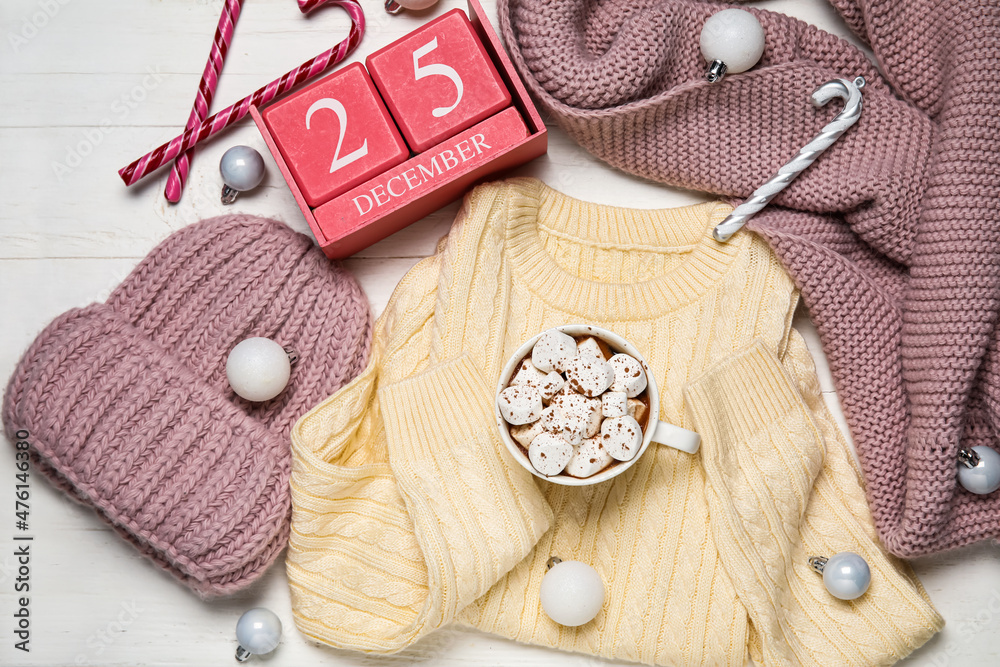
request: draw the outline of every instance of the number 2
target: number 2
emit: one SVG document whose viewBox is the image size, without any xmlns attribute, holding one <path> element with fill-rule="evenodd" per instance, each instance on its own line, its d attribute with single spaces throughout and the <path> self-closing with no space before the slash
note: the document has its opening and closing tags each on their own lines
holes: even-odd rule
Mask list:
<svg viewBox="0 0 1000 667">
<path fill-rule="evenodd" d="M 346 110 L 341 102 L 333 98 L 322 98 L 313 103 L 307 112 L 305 120 L 307 130 L 311 129 L 310 124 L 312 115 L 319 110 L 326 109 L 334 112 L 337 116 L 339 124 L 339 137 L 330 169 L 331 174 L 368 154 L 368 143 L 366 138 L 362 146 L 348 155 L 340 157 L 340 153 L 346 132 L 347 120 Z"/>
<path fill-rule="evenodd" d="M 434 75 L 444 76 L 451 80 L 457 90 L 457 97 L 451 106 L 444 106 L 433 109 L 432 114 L 435 118 L 439 118 L 451 112 L 458 106 L 462 99 L 464 90 L 463 81 L 457 72 L 450 66 L 443 64 L 432 64 L 424 66 L 419 66 L 419 59 L 438 48 L 437 36 L 428 43 L 413 52 L 414 77 L 416 81 Z"/>
</svg>

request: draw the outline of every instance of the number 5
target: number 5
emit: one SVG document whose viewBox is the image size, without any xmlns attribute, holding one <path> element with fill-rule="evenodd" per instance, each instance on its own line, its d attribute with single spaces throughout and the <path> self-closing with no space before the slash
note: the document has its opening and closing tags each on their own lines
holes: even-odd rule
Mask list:
<svg viewBox="0 0 1000 667">
<path fill-rule="evenodd" d="M 330 167 L 330 173 L 333 173 L 339 169 L 367 155 L 368 151 L 367 137 L 360 148 L 348 155 L 340 158 L 340 152 L 346 132 L 347 118 L 346 110 L 341 102 L 333 98 L 322 98 L 313 103 L 307 112 L 305 121 L 307 130 L 311 129 L 310 124 L 312 115 L 319 110 L 324 109 L 333 111 L 337 116 L 339 123 L 339 137 L 333 160 Z"/>
<path fill-rule="evenodd" d="M 444 106 L 433 109 L 432 114 L 435 118 L 439 118 L 453 111 L 462 100 L 464 88 L 462 79 L 452 67 L 444 64 L 432 64 L 424 66 L 419 66 L 419 59 L 433 51 L 438 47 L 437 36 L 428 43 L 413 52 L 414 77 L 416 81 L 432 75 L 444 76 L 451 80 L 457 90 L 457 96 L 454 103 L 450 106 Z"/>
</svg>

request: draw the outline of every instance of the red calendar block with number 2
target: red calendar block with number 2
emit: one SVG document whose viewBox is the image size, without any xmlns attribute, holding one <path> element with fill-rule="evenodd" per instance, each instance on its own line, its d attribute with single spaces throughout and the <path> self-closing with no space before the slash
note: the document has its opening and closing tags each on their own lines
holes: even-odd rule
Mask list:
<svg viewBox="0 0 1000 667">
<path fill-rule="evenodd" d="M 410 147 L 416 152 L 421 152 L 491 116 L 511 104 L 511 96 L 469 20 L 461 9 L 455 9 L 369 56 L 366 61 L 369 72 Z"/>
<path fill-rule="evenodd" d="M 262 110 L 251 106 L 250 113 L 318 243 L 328 257 L 338 259 L 347 257 L 455 200 L 477 182 L 546 152 L 546 128 L 478 0 L 468 0 L 469 15 L 457 10 L 447 12 L 369 56 L 370 76 L 360 64 L 351 65 Z M 409 143 L 409 153 L 399 131 Z"/>
<path fill-rule="evenodd" d="M 275 141 L 309 205 L 318 206 L 374 176 L 401 163 L 409 156 L 409 152 L 363 66 L 355 63 L 264 110 L 263 116 L 272 129 Z"/>
</svg>

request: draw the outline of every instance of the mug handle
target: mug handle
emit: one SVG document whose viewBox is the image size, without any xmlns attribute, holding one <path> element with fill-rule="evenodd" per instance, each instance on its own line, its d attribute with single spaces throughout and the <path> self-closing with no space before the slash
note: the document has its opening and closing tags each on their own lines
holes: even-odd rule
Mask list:
<svg viewBox="0 0 1000 667">
<path fill-rule="evenodd" d="M 657 421 L 653 431 L 651 441 L 664 445 L 672 447 L 690 454 L 695 454 L 699 449 L 701 438 L 698 433 L 676 426 L 667 422 Z"/>
</svg>

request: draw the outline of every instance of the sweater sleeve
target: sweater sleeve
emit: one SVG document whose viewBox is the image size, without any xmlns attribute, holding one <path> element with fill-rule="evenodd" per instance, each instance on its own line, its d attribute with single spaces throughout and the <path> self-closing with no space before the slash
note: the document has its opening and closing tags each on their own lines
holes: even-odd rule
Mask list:
<svg viewBox="0 0 1000 667">
<path fill-rule="evenodd" d="M 873 524 L 852 457 L 821 396 L 812 363 L 801 337 L 793 331 L 783 361 L 759 341 L 723 360 L 686 388 L 685 398 L 694 423 L 703 438 L 702 452 L 713 539 L 753 626 L 750 651 L 756 663 L 766 665 L 855 665 L 892 664 L 922 644 L 944 624 L 909 567 L 886 553 L 876 541 Z M 830 556 L 839 551 L 853 551 L 863 556 L 871 568 L 872 582 L 867 594 L 852 602 L 839 601 L 826 591 L 821 577 L 808 566 L 809 556 Z"/>
<path fill-rule="evenodd" d="M 493 392 L 467 354 L 434 366 L 419 375 L 380 389 L 379 396 L 389 444 L 389 455 L 400 493 L 405 499 L 417 539 L 426 561 L 431 595 L 426 609 L 428 630 L 450 622 L 460 610 L 479 597 L 523 559 L 552 524 L 552 513 L 531 475 L 513 460 L 498 437 L 493 408 Z"/>
<path fill-rule="evenodd" d="M 429 355 L 438 268 L 435 261 L 420 264 L 405 278 L 407 290 L 398 290 L 377 324 L 370 364 L 361 375 L 302 418 L 293 428 L 292 527 L 286 564 L 296 625 L 303 634 L 332 646 L 376 653 L 396 652 L 453 619 L 456 613 L 483 593 L 527 555 L 551 524 L 552 513 L 529 473 L 511 461 L 495 429 L 492 390 L 467 354 L 432 364 Z"/>
<path fill-rule="evenodd" d="M 382 422 L 377 391 L 396 363 L 409 368 L 426 365 L 428 343 L 423 334 L 434 308 L 439 261 L 436 256 L 422 261 L 403 278 L 407 289 L 398 288 L 376 324 L 368 365 L 358 377 L 304 415 L 291 430 L 292 466 L 291 481 L 292 517 L 286 563 L 294 622 L 301 633 L 317 641 L 337 647 L 372 652 L 393 652 L 408 644 L 416 633 L 429 594 L 426 563 L 413 533 L 413 526 L 388 461 L 386 431 Z"/>
</svg>

